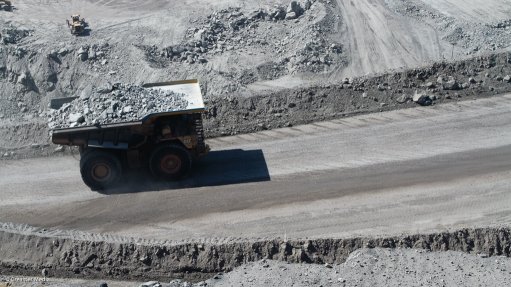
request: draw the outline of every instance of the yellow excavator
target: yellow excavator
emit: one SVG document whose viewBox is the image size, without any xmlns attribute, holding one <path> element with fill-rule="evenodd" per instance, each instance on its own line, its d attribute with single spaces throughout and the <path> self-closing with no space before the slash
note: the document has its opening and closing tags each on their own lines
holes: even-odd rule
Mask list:
<svg viewBox="0 0 511 287">
<path fill-rule="evenodd" d="M 0 9 L 2 9 L 6 11 L 11 11 L 12 9 L 12 2 L 9 0 L 0 0 Z"/>
<path fill-rule="evenodd" d="M 86 23 L 84 18 L 80 18 L 80 15 L 76 14 L 75 14 L 71 16 L 71 21 L 67 20 L 66 20 L 72 34 L 75 35 L 79 35 L 83 33 L 85 31 Z"/>
</svg>

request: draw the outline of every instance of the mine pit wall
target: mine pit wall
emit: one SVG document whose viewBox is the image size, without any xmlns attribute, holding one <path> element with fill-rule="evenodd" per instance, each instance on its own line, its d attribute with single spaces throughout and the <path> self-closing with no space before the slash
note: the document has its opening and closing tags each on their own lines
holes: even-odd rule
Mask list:
<svg viewBox="0 0 511 287">
<path fill-rule="evenodd" d="M 70 238 L 54 237 L 45 233 L 35 234 L 17 233 L 4 230 L 0 232 L 0 274 L 40 276 L 42 268 L 47 268 L 50 277 L 120 278 L 127 280 L 151 279 L 166 280 L 177 278 L 193 281 L 202 280 L 218 272 L 226 272 L 245 263 L 265 259 L 270 259 L 293 263 L 343 263 L 352 251 L 362 248 L 405 248 L 424 249 L 432 251 L 456 251 L 493 256 L 501 255 L 511 256 L 511 233 L 509 228 L 480 228 L 438 233 L 376 238 L 290 240 L 236 241 L 222 244 L 206 243 L 166 244 L 148 243 L 130 243 L 123 240 L 117 242 L 99 241 L 103 235 L 92 236 L 94 240 L 75 240 Z"/>
</svg>

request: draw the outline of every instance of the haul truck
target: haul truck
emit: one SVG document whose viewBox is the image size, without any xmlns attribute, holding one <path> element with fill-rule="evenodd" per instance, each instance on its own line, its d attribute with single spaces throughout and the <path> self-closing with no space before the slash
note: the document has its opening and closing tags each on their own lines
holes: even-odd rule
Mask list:
<svg viewBox="0 0 511 287">
<path fill-rule="evenodd" d="M 155 113 L 146 115 L 139 121 L 81 127 L 56 129 L 52 131 L 52 142 L 59 145 L 78 146 L 80 153 L 80 170 L 83 181 L 93 190 L 104 190 L 115 186 L 119 181 L 124 171 L 128 168 L 139 168 L 148 167 L 155 177 L 166 180 L 178 180 L 186 176 L 191 169 L 194 160 L 208 153 L 209 148 L 204 139 L 202 118 L 205 108 L 198 80 L 187 80 L 184 81 L 144 84 L 144 88 L 170 90 L 177 93 L 184 94 L 189 104 L 186 109 L 176 111 Z"/>
</svg>

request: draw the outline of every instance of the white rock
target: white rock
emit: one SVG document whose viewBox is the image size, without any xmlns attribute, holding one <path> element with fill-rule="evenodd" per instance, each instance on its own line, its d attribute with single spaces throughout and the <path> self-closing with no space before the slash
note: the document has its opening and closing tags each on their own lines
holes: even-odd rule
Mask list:
<svg viewBox="0 0 511 287">
<path fill-rule="evenodd" d="M 132 106 L 127 106 L 123 108 L 123 113 L 130 113 L 132 110 Z"/>
<path fill-rule="evenodd" d="M 73 113 L 69 115 L 68 120 L 69 123 L 82 123 L 84 120 L 84 116 L 80 113 Z"/>
<path fill-rule="evenodd" d="M 430 105 L 432 104 L 432 100 L 429 96 L 425 94 L 419 93 L 416 91 L 412 99 L 413 101 L 414 102 L 420 105 Z"/>
<path fill-rule="evenodd" d="M 297 17 L 296 13 L 294 12 L 288 12 L 285 17 L 285 19 L 289 20 L 296 19 Z"/>
<path fill-rule="evenodd" d="M 140 285 L 140 287 L 161 287 L 161 284 L 157 281 L 148 281 L 150 282 L 146 282 Z"/>
</svg>

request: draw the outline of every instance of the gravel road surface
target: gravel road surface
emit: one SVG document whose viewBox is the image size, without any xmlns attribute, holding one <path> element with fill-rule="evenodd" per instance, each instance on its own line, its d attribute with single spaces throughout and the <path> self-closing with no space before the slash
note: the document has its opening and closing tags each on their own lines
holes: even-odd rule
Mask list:
<svg viewBox="0 0 511 287">
<path fill-rule="evenodd" d="M 38 226 L 178 241 L 197 240 L 219 241 L 236 239 L 285 237 L 289 238 L 387 235 L 511 223 L 510 203 L 511 115 L 511 94 L 492 98 L 441 105 L 432 107 L 389 112 L 211 140 L 213 152 L 199 164 L 192 178 L 179 184 L 154 183 L 141 172 L 131 174 L 125 185 L 109 194 L 100 194 L 89 191 L 80 179 L 77 159 L 70 157 L 48 158 L 0 162 L 0 217 L 5 222 L 25 223 Z"/>
</svg>

